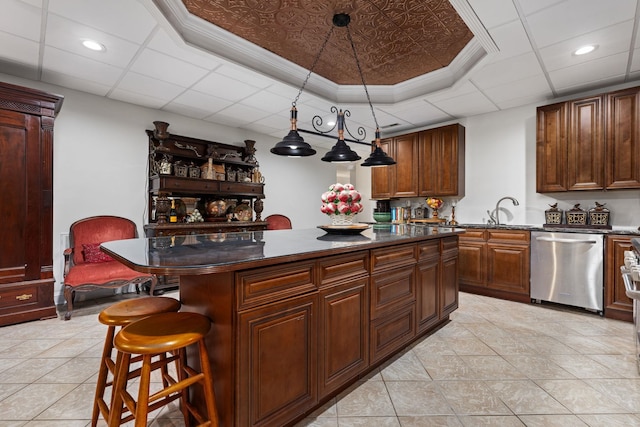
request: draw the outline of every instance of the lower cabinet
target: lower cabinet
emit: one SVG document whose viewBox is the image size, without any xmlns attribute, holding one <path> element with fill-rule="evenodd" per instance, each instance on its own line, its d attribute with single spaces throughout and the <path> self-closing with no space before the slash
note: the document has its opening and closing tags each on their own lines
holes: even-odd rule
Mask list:
<svg viewBox="0 0 640 427">
<path fill-rule="evenodd" d="M 631 239 L 637 236 L 621 235 L 607 235 L 605 239 L 605 261 L 604 268 L 605 274 L 604 281 L 605 285 L 604 290 L 604 316 L 610 318 L 627 321 L 633 321 L 633 303 L 631 299 L 626 296 L 625 287 L 620 270 L 620 266 L 624 265 L 624 251 L 633 250 Z"/>
<path fill-rule="evenodd" d="M 222 426 L 279 426 L 291 424 L 320 405 L 417 338 L 447 321 L 449 315 L 457 306 L 457 236 L 356 252 L 227 273 L 185 277 L 180 287 L 184 310 L 205 313 L 213 320 L 212 332 L 207 338 Z M 201 395 L 197 391 L 194 396 L 195 405 L 201 405 Z"/>
<path fill-rule="evenodd" d="M 523 302 L 530 302 L 530 232 L 525 230 L 468 229 L 466 233 L 460 236 L 459 259 L 459 276 L 460 290 L 494 297 Z"/>
<path fill-rule="evenodd" d="M 238 426 L 284 425 L 291 417 L 292 413 L 302 413 L 311 408 L 317 403 L 317 334 L 317 294 L 311 294 L 272 304 L 239 314 L 240 339 L 239 344 L 239 378 L 237 422 Z"/>
</svg>

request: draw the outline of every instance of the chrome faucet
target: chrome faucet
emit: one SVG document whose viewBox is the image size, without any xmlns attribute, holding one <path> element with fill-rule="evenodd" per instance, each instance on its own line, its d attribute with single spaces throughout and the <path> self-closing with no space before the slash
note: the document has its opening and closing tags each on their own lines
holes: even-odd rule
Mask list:
<svg viewBox="0 0 640 427">
<path fill-rule="evenodd" d="M 495 218 L 488 210 L 487 212 L 489 215 L 494 224 L 499 225 L 500 225 L 499 216 L 499 206 L 502 201 L 508 199 L 512 201 L 514 206 L 518 206 L 519 204 L 518 200 L 512 197 L 508 196 L 502 198 L 497 202 L 495 210 Z"/>
</svg>

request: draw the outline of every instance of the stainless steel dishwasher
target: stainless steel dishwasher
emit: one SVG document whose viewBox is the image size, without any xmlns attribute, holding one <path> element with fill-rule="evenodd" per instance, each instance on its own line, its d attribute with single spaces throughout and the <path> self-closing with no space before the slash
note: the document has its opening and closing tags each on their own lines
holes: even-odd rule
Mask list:
<svg viewBox="0 0 640 427">
<path fill-rule="evenodd" d="M 530 294 L 532 300 L 552 302 L 585 308 L 603 314 L 603 256 L 604 240 L 602 234 L 573 233 L 557 232 L 531 232 L 531 273 Z"/>
</svg>

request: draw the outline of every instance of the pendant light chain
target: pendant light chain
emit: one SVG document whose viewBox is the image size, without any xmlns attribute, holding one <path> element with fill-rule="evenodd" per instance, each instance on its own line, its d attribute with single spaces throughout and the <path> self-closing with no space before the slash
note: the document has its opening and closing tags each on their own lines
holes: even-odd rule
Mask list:
<svg viewBox="0 0 640 427">
<path fill-rule="evenodd" d="M 324 41 L 320 50 L 315 58 L 309 71 L 300 89 L 293 102 L 292 101 L 292 106 L 295 107 L 298 100 L 304 89 L 324 50 L 330 38 L 335 27 L 332 26 L 329 31 Z"/>
<path fill-rule="evenodd" d="M 366 95 L 372 114 L 375 124 L 377 130 L 379 127 L 377 120 L 372 103 L 370 97 L 365 81 L 361 66 L 356 51 L 355 47 L 350 30 L 348 24 L 346 27 L 347 31 L 347 35 L 352 48 L 356 63 Z"/>
</svg>

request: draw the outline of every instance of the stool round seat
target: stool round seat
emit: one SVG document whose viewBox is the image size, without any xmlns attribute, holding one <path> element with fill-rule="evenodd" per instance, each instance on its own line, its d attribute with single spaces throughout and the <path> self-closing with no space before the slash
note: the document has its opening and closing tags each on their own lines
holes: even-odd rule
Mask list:
<svg viewBox="0 0 640 427">
<path fill-rule="evenodd" d="M 103 324 L 109 326 L 124 326 L 148 316 L 161 313 L 176 312 L 180 309 L 181 303 L 177 300 L 173 298 L 163 297 L 145 297 L 121 301 L 110 306 L 99 313 L 98 320 Z"/>
<path fill-rule="evenodd" d="M 193 425 L 215 427 L 219 425 L 210 363 L 204 338 L 212 327 L 210 319 L 198 313 L 186 312 L 171 312 L 152 315 L 138 320 L 123 327 L 113 340 L 113 344 L 118 353 L 115 369 L 112 403 L 112 408 L 109 419 L 109 427 L 116 427 L 135 419 L 134 427 L 143 427 L 147 425 L 148 414 L 178 399 L 186 427 Z M 141 358 L 142 363 L 139 369 L 137 399 L 128 391 L 128 383 L 134 355 Z M 205 403 L 206 414 L 189 401 L 189 388 L 198 384 Z M 163 389 L 154 392 L 151 388 L 151 373 L 157 365 L 162 367 Z M 187 347 L 192 346 L 192 355 L 196 356 L 197 365 L 187 364 Z M 169 362 L 175 362 L 176 375 L 170 374 L 166 368 Z M 151 358 L 160 356 L 160 360 L 154 362 Z M 196 424 L 192 424 L 191 417 L 196 420 Z"/>
</svg>

